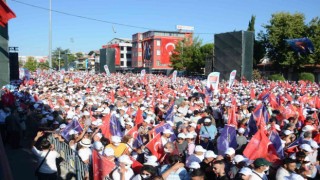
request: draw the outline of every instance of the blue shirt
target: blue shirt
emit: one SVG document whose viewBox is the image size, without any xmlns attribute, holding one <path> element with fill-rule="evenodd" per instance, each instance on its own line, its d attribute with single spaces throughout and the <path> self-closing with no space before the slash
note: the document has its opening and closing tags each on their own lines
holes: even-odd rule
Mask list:
<svg viewBox="0 0 320 180">
<path fill-rule="evenodd" d="M 214 139 L 217 134 L 217 129 L 214 125 L 206 126 L 203 125 L 200 129 L 200 135 L 204 134 L 208 134 L 212 140 Z"/>
</svg>

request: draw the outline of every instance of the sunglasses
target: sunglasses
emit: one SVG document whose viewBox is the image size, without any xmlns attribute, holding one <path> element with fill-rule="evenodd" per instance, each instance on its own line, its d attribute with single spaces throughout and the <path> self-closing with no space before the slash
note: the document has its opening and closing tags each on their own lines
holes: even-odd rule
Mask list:
<svg viewBox="0 0 320 180">
<path fill-rule="evenodd" d="M 185 140 L 182 138 L 178 138 L 178 140 Z"/>
<path fill-rule="evenodd" d="M 141 175 L 151 176 L 151 174 L 142 173 Z"/>
</svg>

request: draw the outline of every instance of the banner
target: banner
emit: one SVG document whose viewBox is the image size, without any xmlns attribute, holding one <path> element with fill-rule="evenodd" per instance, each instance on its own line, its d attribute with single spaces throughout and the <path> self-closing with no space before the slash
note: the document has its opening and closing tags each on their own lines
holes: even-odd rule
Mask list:
<svg viewBox="0 0 320 180">
<path fill-rule="evenodd" d="M 177 82 L 176 81 L 177 75 L 177 71 L 176 69 L 173 73 L 172 80 L 173 83 Z"/>
<path fill-rule="evenodd" d="M 236 72 L 238 71 L 234 70 L 230 73 L 229 84 L 229 90 L 231 88 L 234 82 L 236 76 Z"/>
<path fill-rule="evenodd" d="M 62 137 L 68 141 L 70 140 L 70 137 L 69 132 L 72 130 L 74 130 L 80 133 L 80 132 L 84 131 L 83 130 L 81 126 L 77 120 L 73 120 L 72 122 L 67 125 L 65 129 L 61 132 Z"/>
<path fill-rule="evenodd" d="M 96 180 L 100 180 L 105 179 L 105 177 L 109 175 L 116 167 L 115 163 L 111 161 L 110 161 L 104 156 L 102 156 L 95 150 L 92 151 L 92 155 L 93 173 L 93 179 Z"/>
<path fill-rule="evenodd" d="M 145 76 L 146 72 L 145 68 L 144 70 L 143 68 L 141 71 L 141 77 L 143 78 Z"/>
<path fill-rule="evenodd" d="M 104 65 L 104 69 L 108 77 L 112 76 L 111 75 L 109 70 L 108 65 Z"/>
<path fill-rule="evenodd" d="M 19 68 L 19 79 L 23 79 L 25 77 L 25 73 L 24 68 Z"/>
<path fill-rule="evenodd" d="M 217 93 L 218 92 L 218 88 L 219 82 L 220 72 L 213 72 L 209 74 L 207 80 L 207 86 L 209 89 L 212 85 L 213 90 L 214 88 L 214 93 Z"/>
</svg>

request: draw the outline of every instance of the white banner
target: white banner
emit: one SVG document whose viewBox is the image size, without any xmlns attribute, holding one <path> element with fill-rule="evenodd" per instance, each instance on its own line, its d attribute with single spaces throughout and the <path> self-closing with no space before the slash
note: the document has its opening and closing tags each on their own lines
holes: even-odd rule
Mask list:
<svg viewBox="0 0 320 180">
<path fill-rule="evenodd" d="M 141 77 L 143 78 L 145 76 L 146 72 L 146 70 L 144 69 L 142 70 L 141 71 Z"/>
<path fill-rule="evenodd" d="M 104 65 L 104 69 L 106 73 L 106 74 L 109 78 L 111 75 L 110 71 L 109 70 L 108 65 Z"/>
<path fill-rule="evenodd" d="M 229 84 L 229 86 L 227 87 L 231 88 L 234 82 L 236 76 L 236 72 L 238 71 L 234 70 L 230 73 Z"/>
<path fill-rule="evenodd" d="M 219 80 L 220 74 L 219 72 L 213 72 L 209 74 L 207 80 L 207 86 L 209 89 L 211 85 L 212 86 L 214 90 L 214 93 L 217 93 L 218 91 Z"/>
<path fill-rule="evenodd" d="M 176 82 L 177 74 L 177 70 L 175 70 L 172 75 L 172 82 L 175 83 Z"/>
</svg>

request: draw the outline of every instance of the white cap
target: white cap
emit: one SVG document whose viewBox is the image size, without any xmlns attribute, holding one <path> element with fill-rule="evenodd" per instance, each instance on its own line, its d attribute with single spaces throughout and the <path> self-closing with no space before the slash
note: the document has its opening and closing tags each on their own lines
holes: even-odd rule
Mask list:
<svg viewBox="0 0 320 180">
<path fill-rule="evenodd" d="M 215 158 L 218 156 L 211 150 L 209 150 L 205 152 L 205 156 L 203 157 L 208 158 Z"/>
<path fill-rule="evenodd" d="M 231 155 L 235 154 L 235 150 L 232 148 L 228 148 L 225 153 L 225 154 L 230 155 Z"/>
<path fill-rule="evenodd" d="M 85 116 L 89 116 L 91 114 L 87 111 L 85 111 L 84 114 Z"/>
<path fill-rule="evenodd" d="M 252 175 L 252 170 L 251 169 L 247 167 L 243 167 L 239 172 L 241 174 L 248 175 Z"/>
<path fill-rule="evenodd" d="M 294 133 L 290 130 L 285 130 L 284 133 L 285 135 L 289 135 Z"/>
<path fill-rule="evenodd" d="M 134 126 L 133 122 L 125 122 L 125 125 L 130 125 L 132 128 Z"/>
<path fill-rule="evenodd" d="M 114 150 L 112 148 L 108 147 L 104 149 L 104 154 L 107 156 L 114 156 Z"/>
<path fill-rule="evenodd" d="M 242 155 L 235 155 L 234 160 L 236 163 L 239 163 L 246 160 Z"/>
<path fill-rule="evenodd" d="M 152 155 L 147 157 L 147 162 L 144 163 L 144 165 L 157 166 L 159 165 L 157 161 L 158 160 L 156 156 Z"/>
<path fill-rule="evenodd" d="M 275 128 L 277 131 L 281 131 L 280 126 L 277 124 L 275 124 Z"/>
<path fill-rule="evenodd" d="M 243 134 L 245 131 L 245 129 L 243 128 L 239 128 L 238 130 L 238 134 L 239 133 Z"/>
<path fill-rule="evenodd" d="M 66 128 L 66 124 L 62 123 L 64 124 L 60 124 L 59 128 L 61 129 Z"/>
<path fill-rule="evenodd" d="M 128 155 L 121 155 L 118 159 L 119 162 L 122 163 L 131 165 L 133 162 Z"/>
<path fill-rule="evenodd" d="M 303 127 L 302 130 L 304 132 L 309 131 L 313 131 L 314 129 L 314 127 L 310 125 L 307 125 Z"/>
<path fill-rule="evenodd" d="M 195 128 L 197 127 L 197 124 L 196 123 L 193 123 L 189 124 L 189 125 Z"/>
<path fill-rule="evenodd" d="M 101 133 L 97 133 L 94 135 L 100 138 L 102 138 L 102 134 Z"/>
<path fill-rule="evenodd" d="M 172 134 L 174 133 L 170 130 L 169 129 L 165 129 L 163 132 L 163 134 Z"/>
<path fill-rule="evenodd" d="M 208 118 L 207 118 L 203 121 L 206 122 L 210 122 L 212 121 Z"/>
<path fill-rule="evenodd" d="M 85 147 L 90 147 L 91 145 L 91 140 L 87 138 L 83 138 L 80 142 L 80 146 L 81 145 Z"/>
<path fill-rule="evenodd" d="M 99 141 L 97 141 L 93 143 L 93 148 L 99 151 L 103 149 L 103 144 Z"/>
<path fill-rule="evenodd" d="M 186 136 L 186 138 L 193 139 L 194 137 L 194 135 L 190 133 L 187 133 Z"/>
<path fill-rule="evenodd" d="M 190 163 L 189 168 L 195 169 L 199 169 L 200 168 L 200 164 L 199 163 L 194 161 L 195 162 L 192 162 Z"/>
<path fill-rule="evenodd" d="M 120 143 L 121 141 L 121 137 L 117 136 L 112 136 L 111 139 L 112 142 L 116 143 Z"/>
<path fill-rule="evenodd" d="M 313 151 L 310 145 L 308 144 L 304 144 L 300 145 L 300 148 L 308 152 L 313 152 Z"/>
<path fill-rule="evenodd" d="M 179 133 L 178 136 L 178 138 L 182 138 L 185 139 L 186 137 L 187 136 L 183 133 Z"/>
<path fill-rule="evenodd" d="M 300 175 L 295 173 L 291 173 L 291 175 L 290 176 L 286 176 L 284 177 L 285 179 L 283 180 L 305 180 L 305 178 L 304 178 Z"/>
<path fill-rule="evenodd" d="M 206 151 L 202 146 L 198 145 L 196 146 L 194 151 L 197 152 L 206 152 Z"/>
</svg>

